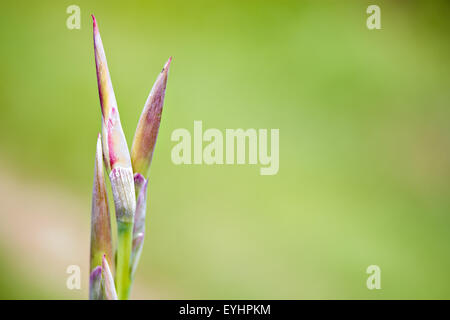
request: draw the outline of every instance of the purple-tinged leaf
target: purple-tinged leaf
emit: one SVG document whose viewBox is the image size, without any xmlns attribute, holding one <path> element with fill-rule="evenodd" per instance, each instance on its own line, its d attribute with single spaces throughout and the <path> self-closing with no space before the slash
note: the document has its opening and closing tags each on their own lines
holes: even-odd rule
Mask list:
<svg viewBox="0 0 450 320">
<path fill-rule="evenodd" d="M 137 173 L 134 176 L 135 189 L 138 191 L 137 195 L 136 208 L 134 222 L 134 229 L 133 234 L 142 233 L 145 231 L 145 222 L 147 202 L 147 192 L 148 180 L 144 178 L 141 174 Z"/>
<path fill-rule="evenodd" d="M 89 299 L 92 300 L 101 300 L 103 299 L 102 286 L 102 267 L 100 266 L 96 266 L 92 271 L 90 275 L 89 282 Z"/>
<path fill-rule="evenodd" d="M 158 76 L 154 84 L 146 102 L 138 123 L 133 142 L 131 152 L 131 156 L 134 173 L 139 173 L 147 178 L 152 159 L 160 124 L 163 107 L 169 68 L 172 58 L 171 56 Z"/>
</svg>

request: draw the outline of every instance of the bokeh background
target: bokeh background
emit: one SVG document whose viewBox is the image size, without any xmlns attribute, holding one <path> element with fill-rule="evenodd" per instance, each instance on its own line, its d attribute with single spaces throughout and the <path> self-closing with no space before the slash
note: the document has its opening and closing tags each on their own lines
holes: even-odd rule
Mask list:
<svg viewBox="0 0 450 320">
<path fill-rule="evenodd" d="M 151 171 L 146 241 L 132 296 L 137 299 L 389 299 L 450 298 L 450 78 L 449 3 L 444 1 L 93 1 L 18 1 L 2 3 L 0 23 L 0 280 L 0 299 L 86 299 L 87 295 L 91 195 L 96 138 L 100 128 L 100 107 L 97 92 L 90 13 L 97 15 L 124 129 L 129 145 L 148 92 L 167 58 L 173 55 L 161 127 Z M 193 130 L 193 120 L 203 120 L 203 128 L 280 128 L 280 170 L 276 176 L 259 176 L 259 166 L 175 166 L 171 161 L 171 132 L 179 127 Z M 381 268 L 381 290 L 366 289 L 366 268 L 373 263 Z M 83 279 L 81 290 L 67 290 L 68 265 L 80 265 Z M 380 5 L 382 30 L 368 30 L 366 9 L 369 4 Z M 81 30 L 68 30 L 66 8 L 74 3 L 81 8 Z"/>
</svg>

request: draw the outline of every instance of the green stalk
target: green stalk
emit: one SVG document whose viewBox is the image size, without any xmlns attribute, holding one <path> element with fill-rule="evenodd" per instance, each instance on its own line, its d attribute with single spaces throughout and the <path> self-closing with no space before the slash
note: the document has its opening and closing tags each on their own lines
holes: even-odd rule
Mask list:
<svg viewBox="0 0 450 320">
<path fill-rule="evenodd" d="M 118 227 L 118 247 L 117 254 L 116 277 L 116 285 L 118 297 L 119 300 L 126 300 L 129 298 L 129 294 L 131 286 L 130 267 L 130 262 L 132 245 L 133 231 L 133 222 L 130 223 L 118 221 L 117 223 Z"/>
</svg>

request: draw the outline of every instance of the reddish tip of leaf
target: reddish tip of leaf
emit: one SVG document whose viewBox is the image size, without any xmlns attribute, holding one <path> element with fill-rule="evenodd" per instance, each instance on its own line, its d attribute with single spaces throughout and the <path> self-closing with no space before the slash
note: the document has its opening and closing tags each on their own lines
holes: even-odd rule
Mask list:
<svg viewBox="0 0 450 320">
<path fill-rule="evenodd" d="M 94 14 L 91 14 L 91 16 L 93 20 L 93 24 L 94 28 L 97 27 L 96 19 L 95 18 Z"/>
<path fill-rule="evenodd" d="M 172 60 L 172 56 L 171 56 L 166 63 L 163 69 L 163 71 L 169 68 L 170 64 Z"/>
</svg>

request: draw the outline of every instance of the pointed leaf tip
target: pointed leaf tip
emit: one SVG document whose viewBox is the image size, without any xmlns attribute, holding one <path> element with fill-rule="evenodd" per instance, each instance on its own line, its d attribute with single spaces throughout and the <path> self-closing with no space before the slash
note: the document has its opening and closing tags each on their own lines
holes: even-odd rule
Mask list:
<svg viewBox="0 0 450 320">
<path fill-rule="evenodd" d="M 170 66 L 172 60 L 172 56 L 170 56 L 168 60 L 164 66 L 164 67 L 162 71 L 168 70 Z"/>
<path fill-rule="evenodd" d="M 106 255 L 104 255 L 102 261 L 102 272 L 103 290 L 104 296 L 106 300 L 118 300 L 117 295 L 112 274 L 110 270 L 108 262 L 106 258 Z"/>
<path fill-rule="evenodd" d="M 172 57 L 170 57 L 155 82 L 148 97 L 138 123 L 133 141 L 131 152 L 131 159 L 134 173 L 140 173 L 146 178 L 148 177 L 149 171 L 157 138 L 160 125 L 164 102 L 168 73 Z"/>
<path fill-rule="evenodd" d="M 106 57 L 101 37 L 97 25 L 95 17 L 93 15 L 94 47 L 98 90 L 102 114 L 102 128 L 103 152 L 107 171 L 110 172 L 113 168 L 121 166 L 131 168 L 131 161 L 127 143 L 122 128 L 118 108 L 109 71 Z"/>
</svg>

